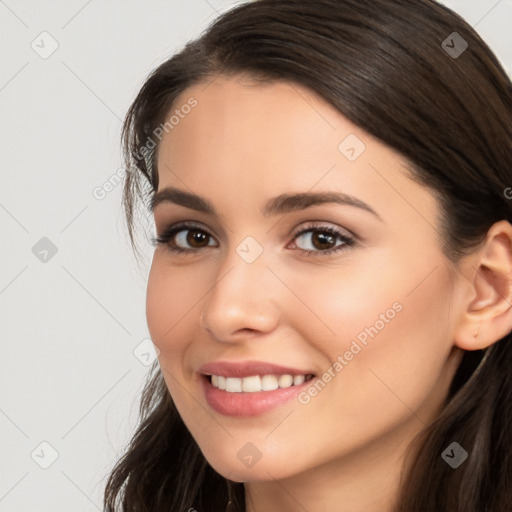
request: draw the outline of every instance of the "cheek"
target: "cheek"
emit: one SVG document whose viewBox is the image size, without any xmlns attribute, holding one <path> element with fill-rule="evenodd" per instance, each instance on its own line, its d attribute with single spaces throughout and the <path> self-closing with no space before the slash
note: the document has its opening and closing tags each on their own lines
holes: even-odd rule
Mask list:
<svg viewBox="0 0 512 512">
<path fill-rule="evenodd" d="M 186 336 L 192 321 L 197 323 L 199 316 L 199 309 L 195 309 L 199 304 L 205 292 L 204 286 L 201 286 L 196 272 L 194 277 L 186 268 L 172 268 L 165 263 L 165 256 L 155 254 L 148 279 L 146 294 L 146 316 L 148 328 L 152 341 L 160 349 L 159 360 L 159 365 L 168 390 L 181 417 L 189 429 L 193 427 L 190 423 L 190 418 L 194 418 L 197 413 L 185 390 L 187 385 L 183 362 L 190 347 L 190 336 Z"/>
<path fill-rule="evenodd" d="M 151 338 L 161 351 L 161 360 L 168 361 L 172 360 L 179 364 L 181 358 L 169 357 L 178 355 L 186 349 L 185 341 L 187 337 L 183 335 L 192 320 L 197 323 L 199 318 L 199 307 L 205 292 L 205 286 L 198 275 L 185 267 L 173 269 L 165 264 L 164 257 L 155 255 L 149 275 L 146 293 L 146 319 Z"/>
<path fill-rule="evenodd" d="M 326 386 L 339 396 L 346 412 L 353 417 L 355 427 L 363 414 L 371 419 L 382 413 L 386 418 L 391 414 L 401 415 L 404 411 L 402 402 L 419 405 L 434 388 L 441 384 L 440 378 L 452 345 L 449 311 L 452 294 L 448 271 L 439 258 L 426 261 L 397 260 L 396 256 L 384 264 L 364 265 L 357 269 L 352 266 L 345 271 L 341 268 L 308 277 L 307 283 L 293 287 L 298 296 L 304 297 L 309 309 L 294 317 L 303 319 L 300 324 L 301 336 L 323 354 L 324 367 L 319 370 L 325 375 Z M 322 392 L 317 395 L 327 408 L 332 394 Z"/>
<path fill-rule="evenodd" d="M 440 266 L 425 280 L 412 276 L 427 276 L 432 268 L 424 264 L 423 270 L 408 268 L 404 263 L 398 280 L 390 278 L 393 272 L 381 273 L 379 279 L 369 271 L 366 276 L 346 280 L 346 289 L 331 285 L 323 287 L 324 297 L 323 319 L 337 334 L 324 339 L 317 336 L 318 346 L 328 357 L 331 363 L 338 361 L 340 365 L 333 369 L 337 378 L 331 379 L 333 392 L 338 396 L 345 412 L 342 416 L 332 415 L 334 424 L 348 413 L 355 428 L 365 417 L 369 423 L 380 417 L 382 421 L 397 421 L 410 412 L 404 404 L 414 409 L 420 406 L 431 393 L 437 394 L 447 381 L 440 378 L 451 348 L 451 327 L 449 314 L 451 294 L 447 272 Z M 325 393 L 319 402 L 325 399 L 327 407 L 330 393 Z"/>
<path fill-rule="evenodd" d="M 338 354 L 342 354 L 349 349 L 352 340 L 359 339 L 363 345 L 370 339 L 369 329 L 375 334 L 375 329 L 370 329 L 375 323 L 379 332 L 397 317 L 402 308 L 399 303 L 403 300 L 406 284 L 392 278 L 391 261 L 385 271 L 383 262 L 378 263 L 354 257 L 353 259 L 346 259 L 343 264 L 327 268 L 319 266 L 307 270 L 307 279 L 301 278 L 301 273 L 296 269 L 280 268 L 283 281 L 289 284 L 298 300 L 291 295 L 282 309 L 290 314 L 288 320 L 295 328 L 300 328 L 302 337 L 326 355 L 332 361 Z"/>
<path fill-rule="evenodd" d="M 345 268 L 341 266 L 330 269 L 320 268 L 309 271 L 307 280 L 297 279 L 297 275 L 282 269 L 283 280 L 293 284 L 294 293 L 301 299 L 301 303 L 290 299 L 288 308 L 295 315 L 288 320 L 301 329 L 301 335 L 332 360 L 350 348 L 354 340 L 361 346 L 361 356 L 366 348 L 373 347 L 375 353 L 381 347 L 388 351 L 396 351 L 398 355 L 408 353 L 415 345 L 418 350 L 418 357 L 436 351 L 436 343 L 446 343 L 452 289 L 449 283 L 449 272 L 438 254 L 432 254 L 425 258 L 402 258 L 395 253 L 382 251 L 369 260 L 349 261 Z M 298 325 L 296 318 L 302 319 Z"/>
<path fill-rule="evenodd" d="M 375 274 L 342 279 L 334 283 L 328 279 L 308 280 L 308 304 L 329 327 L 335 331 L 335 336 L 318 320 L 303 314 L 302 335 L 322 353 L 326 362 L 320 379 L 324 383 L 302 397 L 295 420 L 302 418 L 295 427 L 315 441 L 305 445 L 300 456 L 295 456 L 298 464 L 308 464 L 310 460 L 331 458 L 335 452 L 340 453 L 378 438 L 411 418 L 408 428 L 415 428 L 432 418 L 451 379 L 449 372 L 444 371 L 451 346 L 449 308 L 451 293 L 446 272 L 439 268 L 426 279 L 421 280 L 434 268 L 423 265 L 423 270 L 409 268 L 403 265 L 400 280 L 384 277 L 379 280 Z M 322 423 L 308 430 L 308 418 L 322 416 Z M 283 435 L 279 440 L 280 450 L 289 443 Z M 320 439 L 330 439 L 327 444 Z"/>
</svg>

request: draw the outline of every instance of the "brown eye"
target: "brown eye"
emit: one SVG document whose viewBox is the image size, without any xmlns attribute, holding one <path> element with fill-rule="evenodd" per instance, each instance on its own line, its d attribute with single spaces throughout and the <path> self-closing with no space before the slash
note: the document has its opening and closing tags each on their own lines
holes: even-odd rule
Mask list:
<svg viewBox="0 0 512 512">
<path fill-rule="evenodd" d="M 342 232 L 329 226 L 309 226 L 304 229 L 295 235 L 294 239 L 296 248 L 308 254 L 325 254 L 334 253 L 340 250 L 346 249 L 355 244 L 354 239 L 346 235 Z"/>
<path fill-rule="evenodd" d="M 186 242 L 192 247 L 199 248 L 207 246 L 209 237 L 206 233 L 200 230 L 194 229 L 189 229 L 181 231 L 188 233 L 186 236 Z"/>
<path fill-rule="evenodd" d="M 335 245 L 336 241 L 336 237 L 329 233 L 318 231 L 311 236 L 311 240 L 312 244 L 316 249 L 321 250 L 326 250 L 331 249 Z"/>
<path fill-rule="evenodd" d="M 176 231 L 175 230 L 173 244 L 175 245 L 180 249 L 186 250 L 199 249 L 216 244 L 210 244 L 211 236 L 203 230 L 196 228 L 183 228 Z"/>
<path fill-rule="evenodd" d="M 213 237 L 205 230 L 199 227 L 192 225 L 188 226 L 183 224 L 176 226 L 172 226 L 168 228 L 160 235 L 153 239 L 153 245 L 164 245 L 171 253 L 182 254 L 187 254 L 198 253 L 203 249 L 211 246 L 216 247 L 217 245 Z"/>
</svg>

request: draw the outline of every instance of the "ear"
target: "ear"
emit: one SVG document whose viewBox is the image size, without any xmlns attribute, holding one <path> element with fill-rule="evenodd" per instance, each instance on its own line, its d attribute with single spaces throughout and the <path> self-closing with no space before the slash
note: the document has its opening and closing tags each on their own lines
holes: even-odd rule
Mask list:
<svg viewBox="0 0 512 512">
<path fill-rule="evenodd" d="M 463 316 L 455 334 L 455 345 L 465 350 L 476 350 L 486 348 L 510 333 L 512 329 L 512 226 L 509 222 L 502 220 L 492 225 L 487 234 L 485 240 L 477 251 L 469 257 L 463 265 L 463 273 L 470 280 L 465 297 Z"/>
</svg>

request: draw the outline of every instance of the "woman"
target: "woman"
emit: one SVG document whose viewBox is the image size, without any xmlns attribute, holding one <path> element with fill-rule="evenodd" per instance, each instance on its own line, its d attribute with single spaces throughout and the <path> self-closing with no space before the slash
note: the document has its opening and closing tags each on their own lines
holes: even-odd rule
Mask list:
<svg viewBox="0 0 512 512">
<path fill-rule="evenodd" d="M 497 512 L 512 511 L 512 253 L 511 198 L 512 174 L 512 88 L 508 77 L 493 54 L 468 24 L 448 9 L 430 0 L 260 0 L 239 5 L 218 18 L 211 27 L 152 73 L 131 106 L 125 122 L 124 145 L 128 167 L 123 200 L 132 242 L 137 199 L 144 199 L 155 217 L 156 245 L 147 288 L 147 325 L 159 354 L 158 365 L 141 401 L 141 423 L 126 453 L 112 471 L 105 492 L 106 511 L 206 511 Z"/>
</svg>

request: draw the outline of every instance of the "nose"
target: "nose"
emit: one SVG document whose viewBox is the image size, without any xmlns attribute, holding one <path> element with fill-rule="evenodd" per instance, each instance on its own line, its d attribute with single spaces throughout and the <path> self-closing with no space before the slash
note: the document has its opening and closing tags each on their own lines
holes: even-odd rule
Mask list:
<svg viewBox="0 0 512 512">
<path fill-rule="evenodd" d="M 278 304 L 279 283 L 267 266 L 265 260 L 261 255 L 255 262 L 249 263 L 243 261 L 234 250 L 230 257 L 226 258 L 216 274 L 216 281 L 211 291 L 207 294 L 203 307 L 200 319 L 201 328 L 208 332 L 210 336 L 223 343 L 234 343 L 259 334 L 272 332 L 278 325 L 280 318 L 280 311 Z"/>
</svg>

